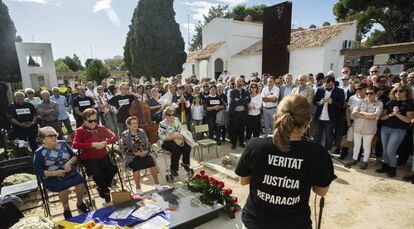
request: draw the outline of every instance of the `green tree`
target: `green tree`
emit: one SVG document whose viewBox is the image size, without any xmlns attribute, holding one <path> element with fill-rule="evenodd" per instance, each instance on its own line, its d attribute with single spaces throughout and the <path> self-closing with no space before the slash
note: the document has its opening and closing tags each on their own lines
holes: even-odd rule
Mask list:
<svg viewBox="0 0 414 229">
<path fill-rule="evenodd" d="M 13 22 L 10 17 L 8 7 L 0 0 L 0 81 L 11 82 L 17 82 L 21 80 L 20 72 L 15 45 L 15 41 L 17 41 L 16 34 L 16 30 Z"/>
<path fill-rule="evenodd" d="M 162 76 L 171 76 L 182 72 L 182 66 L 185 62 L 186 58 L 186 54 L 184 50 L 184 42 L 178 24 L 175 20 L 175 13 L 173 7 L 173 0 L 140 0 L 137 7 L 134 12 L 131 25 L 127 37 L 124 48 L 124 55 L 126 66 L 134 77 L 144 76 L 149 77 L 153 76 L 158 79 Z"/>
<path fill-rule="evenodd" d="M 219 4 L 217 7 L 213 6 L 209 9 L 209 11 L 207 15 L 203 15 L 204 21 L 205 22 L 198 22 L 195 26 L 195 34 L 192 38 L 190 43 L 190 47 L 189 49 L 190 51 L 194 51 L 198 50 L 202 48 L 202 29 L 204 26 L 215 18 L 225 18 L 228 13 L 227 13 L 229 6 L 227 5 L 223 5 Z"/>
<path fill-rule="evenodd" d="M 411 0 L 340 0 L 333 6 L 333 11 L 337 21 L 346 20 L 344 21 L 358 20 L 359 24 L 359 38 L 368 33 L 374 24 L 378 23 L 384 28 L 384 32 L 373 32 L 371 35 L 370 44 L 376 44 L 397 43 L 410 41 L 414 41 L 414 2 Z"/>
<path fill-rule="evenodd" d="M 110 77 L 110 74 L 108 69 L 102 61 L 98 59 L 93 59 L 87 65 L 83 74 L 85 80 L 90 81 L 96 81 L 99 85 L 102 81 L 102 80 L 107 78 Z"/>
<path fill-rule="evenodd" d="M 61 60 L 59 60 L 59 59 L 55 61 L 55 66 L 56 72 L 69 72 L 71 71 L 69 67 Z"/>
<path fill-rule="evenodd" d="M 79 58 L 75 53 L 73 56 L 74 57 L 66 56 L 65 58 L 61 58 L 57 59 L 60 60 L 64 62 L 70 69 L 70 70 L 75 72 L 81 70 L 83 70 L 83 67 Z"/>
<path fill-rule="evenodd" d="M 249 15 L 252 17 L 253 21 L 258 22 L 262 22 L 263 18 L 264 10 L 267 6 L 263 4 L 259 5 L 256 5 L 249 7 L 244 6 L 246 5 L 239 5 L 234 7 L 231 12 L 229 12 L 225 17 L 232 18 L 235 20 L 244 21 L 244 18 Z"/>
</svg>

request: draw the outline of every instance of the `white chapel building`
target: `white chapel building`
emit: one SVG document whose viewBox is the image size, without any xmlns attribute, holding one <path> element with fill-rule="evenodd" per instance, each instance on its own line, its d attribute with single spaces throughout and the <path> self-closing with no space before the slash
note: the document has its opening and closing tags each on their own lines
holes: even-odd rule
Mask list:
<svg viewBox="0 0 414 229">
<path fill-rule="evenodd" d="M 203 49 L 188 53 L 186 62 L 183 66 L 183 76 L 186 77 L 192 74 L 196 74 L 198 78 L 212 78 L 217 77 L 223 70 L 227 70 L 233 75 L 245 75 L 248 80 L 252 72 L 256 72 L 262 75 L 262 44 L 263 24 L 229 19 L 220 19 L 216 18 L 203 27 L 202 36 Z M 291 37 L 291 42 L 289 47 L 290 57 L 289 72 L 296 78 L 301 74 L 305 74 L 312 73 L 316 74 L 320 72 L 326 73 L 330 70 L 334 71 L 338 74 L 341 70 L 344 64 L 344 56 L 340 55 L 340 50 L 355 45 L 357 30 L 357 21 L 328 25 L 318 28 L 296 30 L 292 30 Z"/>
</svg>

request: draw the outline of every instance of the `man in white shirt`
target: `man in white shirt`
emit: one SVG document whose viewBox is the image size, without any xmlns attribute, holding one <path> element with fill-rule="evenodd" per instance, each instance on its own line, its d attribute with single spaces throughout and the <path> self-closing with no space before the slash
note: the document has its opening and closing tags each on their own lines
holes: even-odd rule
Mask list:
<svg viewBox="0 0 414 229">
<path fill-rule="evenodd" d="M 226 82 L 227 78 L 228 78 L 232 75 L 226 70 L 225 70 L 220 74 L 221 75 L 217 78 L 223 82 Z"/>
<path fill-rule="evenodd" d="M 274 130 L 274 115 L 276 112 L 278 99 L 279 97 L 279 90 L 280 89 L 275 86 L 275 81 L 274 77 L 271 76 L 267 78 L 267 86 L 264 87 L 261 94 L 263 103 L 263 112 L 264 128 L 264 133 L 265 137 L 270 136 L 268 135 L 273 134 Z"/>
<path fill-rule="evenodd" d="M 95 91 L 94 84 L 92 81 L 87 82 L 87 86 L 86 84 L 87 89 L 85 93 L 85 95 L 93 99 L 95 103 L 95 104 L 94 108 L 98 108 L 98 103 L 99 101 L 97 97 L 98 93 Z"/>
</svg>

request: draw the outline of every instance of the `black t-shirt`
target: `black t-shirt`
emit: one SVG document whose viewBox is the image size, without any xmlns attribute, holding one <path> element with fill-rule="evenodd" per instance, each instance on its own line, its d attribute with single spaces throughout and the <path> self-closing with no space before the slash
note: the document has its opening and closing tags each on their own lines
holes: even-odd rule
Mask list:
<svg viewBox="0 0 414 229">
<path fill-rule="evenodd" d="M 330 155 L 321 145 L 303 140 L 290 142 L 290 151 L 285 153 L 278 150 L 270 138 L 263 139 L 253 138 L 247 145 L 241 157 L 235 172 L 238 175 L 244 177 L 250 176 L 250 193 L 243 209 L 242 220 L 245 225 L 249 228 L 311 228 L 309 200 L 310 191 L 312 186 L 327 187 L 336 177 L 334 173 L 333 164 Z"/>
<path fill-rule="evenodd" d="M 395 106 L 399 107 L 399 111 L 402 115 L 406 115 L 406 113 L 410 111 L 414 111 L 414 105 L 413 100 L 407 100 L 403 101 L 399 100 L 390 100 L 385 106 L 385 108 L 387 112 L 387 114 L 391 114 L 392 113 Z M 386 120 L 382 124 L 391 128 L 402 129 L 408 129 L 410 126 L 410 124 L 402 121 L 402 120 L 395 116 L 391 116 Z"/>
<path fill-rule="evenodd" d="M 213 107 L 219 105 L 223 105 L 223 103 L 221 99 L 220 99 L 218 95 L 213 96 L 209 95 L 204 98 L 204 104 L 205 108 L 209 107 Z M 218 110 L 213 110 L 207 111 L 207 109 L 206 108 L 207 114 L 207 116 L 212 116 L 216 115 L 217 111 Z"/>
<path fill-rule="evenodd" d="M 132 95 L 117 95 L 113 97 L 107 102 L 111 105 L 117 108 L 118 109 L 117 118 L 117 122 L 120 123 L 125 123 L 126 119 L 129 117 L 129 107 L 130 109 L 132 103 L 135 99 L 136 98 Z"/>
<path fill-rule="evenodd" d="M 78 107 L 80 112 L 82 112 L 88 108 L 93 108 L 95 104 L 94 100 L 88 96 L 85 96 L 82 98 L 78 96 L 74 100 L 73 107 Z"/>
<path fill-rule="evenodd" d="M 22 105 L 15 103 L 8 106 L 7 116 L 9 120 L 13 119 L 13 118 L 17 120 L 19 123 L 32 122 L 33 118 L 37 116 L 37 112 L 34 106 L 28 102 L 24 102 Z M 16 129 L 24 129 L 24 128 L 16 126 L 13 127 Z"/>
</svg>

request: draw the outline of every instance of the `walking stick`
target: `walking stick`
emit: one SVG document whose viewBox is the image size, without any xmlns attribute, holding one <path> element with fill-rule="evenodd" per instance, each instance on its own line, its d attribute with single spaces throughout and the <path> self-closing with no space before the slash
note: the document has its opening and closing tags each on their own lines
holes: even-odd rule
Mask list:
<svg viewBox="0 0 414 229">
<path fill-rule="evenodd" d="M 320 229 L 321 226 L 322 216 L 324 204 L 324 199 L 325 201 L 324 197 L 321 197 L 319 204 L 319 215 L 317 225 L 317 229 Z"/>
</svg>

